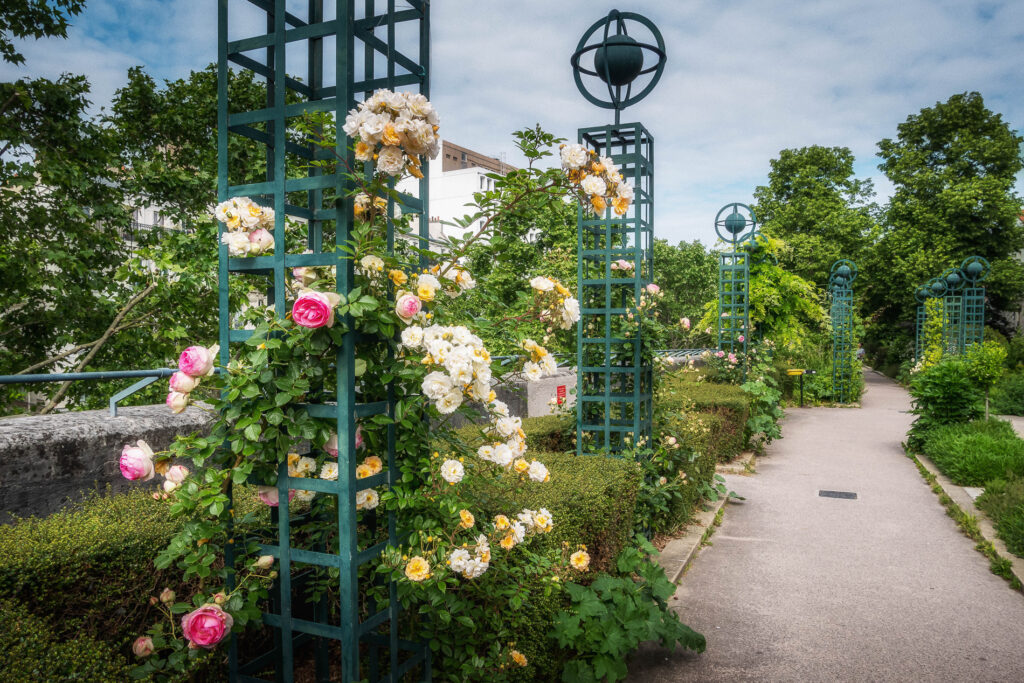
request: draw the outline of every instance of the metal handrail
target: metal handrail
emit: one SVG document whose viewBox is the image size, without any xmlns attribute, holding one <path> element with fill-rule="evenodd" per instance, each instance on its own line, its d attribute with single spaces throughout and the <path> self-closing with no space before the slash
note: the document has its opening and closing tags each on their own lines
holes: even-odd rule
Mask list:
<svg viewBox="0 0 1024 683">
<path fill-rule="evenodd" d="M 165 368 L 160 369 L 111 371 L 102 371 L 43 374 L 0 375 L 0 384 L 27 384 L 72 381 L 104 381 L 139 377 L 143 379 L 112 396 L 109 401 L 110 416 L 116 417 L 118 403 L 161 378 L 169 377 L 175 373 L 177 369 Z"/>
</svg>

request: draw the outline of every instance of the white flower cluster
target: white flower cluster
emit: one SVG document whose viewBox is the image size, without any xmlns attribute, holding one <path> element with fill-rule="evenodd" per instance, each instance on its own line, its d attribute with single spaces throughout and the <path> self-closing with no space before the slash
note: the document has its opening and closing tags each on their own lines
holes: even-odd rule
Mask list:
<svg viewBox="0 0 1024 683">
<path fill-rule="evenodd" d="M 485 402 L 493 401 L 494 395 L 490 387 L 491 377 L 490 356 L 479 337 L 473 334 L 464 326 L 451 327 L 439 325 L 431 325 L 425 328 L 414 325 L 403 330 L 402 343 L 406 348 L 425 352 L 423 364 L 438 368 L 427 375 L 422 382 L 423 393 L 431 400 L 442 414 L 452 414 L 467 397 Z"/>
<path fill-rule="evenodd" d="M 580 199 L 586 210 L 597 215 L 603 214 L 609 203 L 617 216 L 625 215 L 634 196 L 633 188 L 623 178 L 616 164 L 609 157 L 598 157 L 597 153 L 580 144 L 563 144 L 560 151 L 562 167 L 571 183 L 580 195 Z"/>
<path fill-rule="evenodd" d="M 546 348 L 536 343 L 534 340 L 528 338 L 521 342 L 521 347 L 525 350 L 531 353 L 531 359 L 524 364 L 523 373 L 528 381 L 536 381 L 545 376 L 551 376 L 557 374 L 557 364 L 552 354 L 549 353 Z"/>
<path fill-rule="evenodd" d="M 494 521 L 496 532 L 506 532 L 499 544 L 504 550 L 509 550 L 525 540 L 528 534 L 547 533 L 551 531 L 554 525 L 551 513 L 545 507 L 538 510 L 523 509 L 514 521 L 503 515 L 498 515 Z"/>
<path fill-rule="evenodd" d="M 553 278 L 540 276 L 530 279 L 530 285 L 534 292 L 542 309 L 540 316 L 541 320 L 552 321 L 561 329 L 566 330 L 571 329 L 574 324 L 580 320 L 580 307 L 579 302 L 563 284 Z"/>
<path fill-rule="evenodd" d="M 342 129 L 348 137 L 358 139 L 355 149 L 356 158 L 364 162 L 375 161 L 377 170 L 394 178 L 406 171 L 418 178 L 423 178 L 420 155 L 427 155 L 430 159 L 437 156 L 440 144 L 437 134 L 439 118 L 432 105 L 426 97 L 419 93 L 397 92 L 384 89 L 375 92 L 347 115 Z"/>
<path fill-rule="evenodd" d="M 449 555 L 448 563 L 452 571 L 460 573 L 467 579 L 473 579 L 479 577 L 488 569 L 491 556 L 489 543 L 486 535 L 481 534 L 477 537 L 474 551 L 472 555 L 467 548 L 457 548 Z"/>
<path fill-rule="evenodd" d="M 220 203 L 215 208 L 214 215 L 217 220 L 224 223 L 227 228 L 220 241 L 227 245 L 230 256 L 254 256 L 273 250 L 274 238 L 272 232 L 274 225 L 274 212 L 272 208 L 262 206 L 245 197 L 237 197 Z"/>
</svg>

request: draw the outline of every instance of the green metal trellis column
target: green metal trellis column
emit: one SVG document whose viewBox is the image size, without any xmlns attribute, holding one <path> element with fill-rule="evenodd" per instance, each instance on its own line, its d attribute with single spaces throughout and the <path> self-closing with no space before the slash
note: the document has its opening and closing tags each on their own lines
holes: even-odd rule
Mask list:
<svg viewBox="0 0 1024 683">
<path fill-rule="evenodd" d="M 982 343 L 984 338 L 985 316 L 985 288 L 983 283 L 990 270 L 989 263 L 984 258 L 976 256 L 966 258 L 959 269 L 966 281 L 963 291 L 962 302 L 961 347 L 965 353 L 971 345 Z"/>
<path fill-rule="evenodd" d="M 749 298 L 750 254 L 742 248 L 745 243 L 755 244 L 756 230 L 756 217 L 749 206 L 737 203 L 725 205 L 716 215 L 715 228 L 718 236 L 729 245 L 729 251 L 719 253 L 718 313 L 717 322 L 717 349 L 727 353 L 746 353 L 750 341 Z M 740 212 L 741 207 L 746 212 L 746 216 Z"/>
<path fill-rule="evenodd" d="M 916 311 L 915 338 L 915 352 L 914 359 L 915 363 L 920 362 L 923 356 L 924 350 L 924 334 L 925 324 L 927 320 L 927 310 L 924 303 L 931 297 L 927 286 L 921 286 L 915 292 L 915 298 L 918 303 Z"/>
<path fill-rule="evenodd" d="M 830 310 L 833 335 L 833 368 L 832 375 L 833 399 L 839 403 L 847 403 L 850 397 L 852 379 L 853 361 L 855 350 L 853 315 L 852 284 L 857 276 L 857 268 L 853 262 L 845 259 L 834 263 L 831 269 L 830 280 L 832 301 Z"/>
<path fill-rule="evenodd" d="M 406 0 L 398 11 L 393 0 L 307 0 L 303 3 L 272 0 L 218 0 L 218 199 L 247 196 L 275 210 L 274 254 L 247 258 L 230 258 L 224 245 L 219 248 L 220 361 L 227 365 L 237 347 L 252 335 L 248 330 L 232 328 L 228 280 L 237 275 L 266 277 L 268 299 L 279 319 L 288 313 L 287 278 L 293 267 L 337 266 L 337 292 L 345 296 L 353 285 L 353 263 L 333 248 L 348 243 L 353 217 L 350 184 L 343 174 L 309 166 L 311 160 L 339 158 L 352 167 L 355 160 L 340 125 L 357 100 L 379 88 L 406 89 L 429 94 L 429 3 L 425 0 Z M 258 681 L 269 670 L 274 681 L 293 681 L 296 648 L 312 645 L 317 681 L 328 681 L 328 640 L 340 643 L 341 680 L 400 680 L 412 672 L 430 680 L 429 653 L 423 645 L 399 638 L 396 586 L 386 585 L 387 602 L 382 605 L 366 597 L 366 589 L 375 584 L 374 567 L 385 545 L 398 542 L 394 513 L 379 520 L 376 512 L 356 512 L 356 489 L 389 487 L 396 472 L 394 427 L 388 427 L 388 449 L 384 471 L 356 483 L 356 418 L 393 414 L 392 391 L 370 402 L 354 381 L 355 337 L 349 333 L 335 358 L 337 383 L 306 408 L 311 417 L 332 421 L 338 434 L 338 481 L 289 477 L 286 463 L 281 463 L 277 480 L 280 505 L 272 515 L 277 540 L 261 544 L 262 552 L 279 560 L 279 578 L 262 621 L 274 631 L 273 649 L 248 663 L 240 663 L 237 640 L 233 639 L 229 662 L 231 681 Z M 298 547 L 291 528 L 296 519 L 288 507 L 289 490 L 308 490 L 337 499 L 336 518 L 319 520 L 335 527 L 338 548 Z M 266 80 L 268 106 L 256 111 L 235 111 L 228 96 L 229 70 L 247 70 Z M 327 112 L 339 126 L 333 155 L 315 145 L 301 143 L 289 123 L 311 112 Z M 337 570 L 337 603 L 304 603 L 305 581 L 313 571 Z M 257 182 L 229 164 L 229 152 L 237 144 L 266 152 L 266 180 Z M 403 211 L 419 214 L 421 244 L 428 233 L 426 178 L 420 182 L 418 197 L 402 195 Z M 307 254 L 286 252 L 285 216 L 305 226 Z M 251 24 L 254 12 L 265 19 L 266 33 L 238 38 L 235 34 Z M 359 537 L 360 528 L 376 535 L 368 541 Z M 286 58 L 302 55 L 304 68 Z M 235 566 L 231 552 L 226 565 Z"/>
<path fill-rule="evenodd" d="M 964 284 L 963 273 L 957 268 L 945 271 L 942 276 L 947 285 L 945 294 L 943 298 L 943 344 L 944 354 L 958 354 L 963 353 L 962 340 L 962 326 L 963 300 L 961 292 Z"/>
<path fill-rule="evenodd" d="M 637 443 L 640 439 L 649 440 L 651 434 L 653 377 L 651 363 L 642 354 L 643 324 L 627 328 L 625 318 L 651 279 L 653 270 L 653 138 L 641 123 L 579 129 L 579 141 L 602 156 L 610 157 L 620 168 L 623 176 L 634 188 L 634 200 L 628 212 L 622 217 L 614 217 L 610 208 L 601 216 L 586 215 L 581 208 L 578 217 L 578 287 L 582 318 L 578 326 L 577 454 L 617 453 L 627 447 L 626 437 Z M 612 263 L 620 258 L 634 265 L 628 276 L 613 277 Z"/>
</svg>

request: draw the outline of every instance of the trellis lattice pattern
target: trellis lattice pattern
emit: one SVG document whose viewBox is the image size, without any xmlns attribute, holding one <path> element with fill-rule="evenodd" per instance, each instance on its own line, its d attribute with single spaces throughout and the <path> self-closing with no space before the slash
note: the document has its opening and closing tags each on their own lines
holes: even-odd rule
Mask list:
<svg viewBox="0 0 1024 683">
<path fill-rule="evenodd" d="M 840 403 L 846 403 L 850 399 L 853 372 L 854 340 L 852 289 L 848 287 L 832 287 L 831 319 L 833 331 L 833 366 L 832 379 L 834 400 Z"/>
<path fill-rule="evenodd" d="M 943 348 L 945 354 L 958 354 L 962 352 L 962 326 L 963 300 L 961 295 L 957 293 L 943 297 L 943 313 L 942 322 Z"/>
<path fill-rule="evenodd" d="M 649 132 L 639 123 L 579 129 L 579 142 L 603 156 L 610 157 L 620 168 L 624 179 L 634 186 L 634 201 L 625 216 L 614 217 L 609 209 L 601 217 L 580 213 L 578 219 L 578 288 L 582 319 L 578 328 L 577 454 L 615 454 L 651 435 L 653 367 L 643 354 L 643 324 L 633 309 L 643 290 L 651 281 L 653 265 L 653 140 Z M 620 259 L 633 263 L 633 269 L 612 271 L 612 263 Z"/>
<path fill-rule="evenodd" d="M 746 353 L 749 339 L 749 261 L 748 254 L 744 252 L 726 252 L 719 255 L 718 315 L 717 322 L 717 349 L 729 353 Z"/>
<path fill-rule="evenodd" d="M 286 280 L 294 267 L 337 266 L 337 293 L 348 294 L 353 282 L 352 262 L 333 249 L 348 242 L 353 218 L 350 181 L 330 167 L 310 166 L 312 160 L 338 158 L 354 166 L 348 140 L 340 133 L 333 150 L 305 143 L 295 132 L 294 122 L 308 113 L 325 112 L 340 124 L 357 100 L 380 88 L 407 89 L 429 95 L 429 3 L 425 0 L 405 0 L 400 11 L 393 0 L 304 0 L 219 0 L 218 53 L 219 96 L 218 111 L 219 200 L 245 195 L 275 210 L 274 253 L 268 256 L 233 258 L 220 246 L 220 363 L 227 365 L 235 348 L 252 334 L 232 326 L 238 312 L 231 309 L 229 282 L 232 278 L 264 278 L 267 300 L 279 318 L 287 315 Z M 280 504 L 271 512 L 271 529 L 259 535 L 262 551 L 279 559 L 279 575 L 262 621 L 271 628 L 271 649 L 243 664 L 234 639 L 229 658 L 231 681 L 294 681 L 296 653 L 314 662 L 315 681 L 337 680 L 331 661 L 340 659 L 340 681 L 430 679 L 430 658 L 425 646 L 400 637 L 396 585 L 380 579 L 374 570 L 383 547 L 398 543 L 395 515 L 356 510 L 356 490 L 389 487 L 397 475 L 394 425 L 388 426 L 384 471 L 356 482 L 356 420 L 394 414 L 394 389 L 357 387 L 354 366 L 357 345 L 381 343 L 348 335 L 334 358 L 335 385 L 311 388 L 308 415 L 333 422 L 338 433 L 338 480 L 291 478 L 283 462 L 276 482 Z M 329 530 L 316 543 L 294 535 L 293 526 L 301 521 L 289 506 L 289 490 L 306 490 L 337 499 L 336 517 L 316 520 Z M 234 111 L 229 96 L 229 71 L 247 70 L 266 80 L 267 106 L 256 111 Z M 250 177 L 251 169 L 235 169 L 229 162 L 243 149 L 266 161 L 265 178 Z M 402 211 L 427 216 L 425 179 L 416 196 L 401 195 Z M 303 245 L 286 244 L 285 217 L 305 230 Z M 307 597 L 314 578 L 331 586 L 315 601 Z M 266 26 L 265 34 L 235 35 L 251 26 Z M 428 221 L 420 219 L 420 240 L 423 245 Z"/>
<path fill-rule="evenodd" d="M 985 315 L 985 287 L 966 287 L 963 291 L 962 303 L 961 347 L 965 353 L 971 345 L 982 343 L 984 337 Z"/>
</svg>

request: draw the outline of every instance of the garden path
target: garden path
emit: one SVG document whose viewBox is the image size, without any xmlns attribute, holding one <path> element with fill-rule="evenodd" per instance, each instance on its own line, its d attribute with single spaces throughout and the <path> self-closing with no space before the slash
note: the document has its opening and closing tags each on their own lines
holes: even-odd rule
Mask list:
<svg viewBox="0 0 1024 683">
<path fill-rule="evenodd" d="M 900 446 L 912 418 L 906 391 L 878 373 L 866 371 L 867 388 L 861 409 L 825 408 L 789 409 L 783 427 L 784 438 L 770 446 L 753 476 L 729 475 L 727 484 L 747 501 L 728 504 L 723 522 L 684 577 L 674 599 L 683 621 L 707 636 L 708 650 L 700 655 L 645 646 L 631 662 L 629 680 L 647 683 L 678 681 L 787 681 L 860 680 L 883 681 L 1024 681 L 1024 597 L 988 570 L 988 562 L 954 524 Z M 857 492 L 857 500 L 818 497 L 822 490 Z"/>
</svg>

